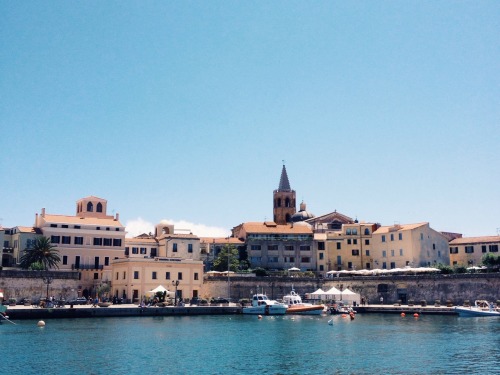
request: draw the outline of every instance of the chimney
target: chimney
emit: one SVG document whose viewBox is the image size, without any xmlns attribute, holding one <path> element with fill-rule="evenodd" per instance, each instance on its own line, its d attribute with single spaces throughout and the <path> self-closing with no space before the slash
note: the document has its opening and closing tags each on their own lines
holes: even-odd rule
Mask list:
<svg viewBox="0 0 500 375">
<path fill-rule="evenodd" d="M 42 208 L 41 212 L 41 216 L 44 217 L 45 217 L 45 208 Z"/>
<path fill-rule="evenodd" d="M 116 213 L 115 220 L 115 221 L 119 221 L 119 213 Z"/>
</svg>

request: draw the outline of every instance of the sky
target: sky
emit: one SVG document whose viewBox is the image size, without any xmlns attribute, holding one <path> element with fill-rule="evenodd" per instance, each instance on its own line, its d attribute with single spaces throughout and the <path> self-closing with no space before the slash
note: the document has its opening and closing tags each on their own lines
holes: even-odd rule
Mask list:
<svg viewBox="0 0 500 375">
<path fill-rule="evenodd" d="M 272 190 L 277 189 L 283 162 L 298 202 L 305 201 L 307 210 L 318 216 L 336 211 L 358 220 L 386 225 L 428 222 L 433 229 L 473 236 L 497 235 L 500 230 L 500 155 L 500 1 L 179 1 L 30 1 L 16 2 L 0 0 L 0 226 L 30 226 L 43 207 L 49 214 L 76 215 L 76 200 L 92 195 L 108 200 L 108 214 L 118 213 L 130 236 L 152 231 L 155 224 L 165 219 L 200 236 L 227 236 L 232 228 L 242 222 L 272 220 Z"/>
</svg>

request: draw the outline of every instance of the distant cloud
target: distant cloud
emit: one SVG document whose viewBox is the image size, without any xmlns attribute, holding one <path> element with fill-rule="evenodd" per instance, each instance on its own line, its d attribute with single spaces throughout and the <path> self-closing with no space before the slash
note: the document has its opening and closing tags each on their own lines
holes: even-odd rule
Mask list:
<svg viewBox="0 0 500 375">
<path fill-rule="evenodd" d="M 160 221 L 163 223 L 174 224 L 174 231 L 180 233 L 188 233 L 190 232 L 199 237 L 226 237 L 230 235 L 230 230 L 224 228 L 192 223 L 184 220 L 176 221 L 168 219 L 165 219 Z M 127 237 L 134 237 L 144 233 L 148 234 L 150 233 L 154 233 L 155 224 L 147 221 L 140 217 L 136 219 L 127 221 L 126 224 Z"/>
</svg>

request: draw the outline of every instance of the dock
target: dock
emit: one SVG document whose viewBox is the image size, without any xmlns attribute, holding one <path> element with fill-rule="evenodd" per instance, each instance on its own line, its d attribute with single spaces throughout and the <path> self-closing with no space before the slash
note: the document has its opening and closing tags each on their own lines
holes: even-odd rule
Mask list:
<svg viewBox="0 0 500 375">
<path fill-rule="evenodd" d="M 458 315 L 455 310 L 455 306 L 442 306 L 428 305 L 424 306 L 418 305 L 365 305 L 353 307 L 357 313 L 376 313 L 395 314 L 399 314 L 404 313 L 408 315 L 417 313 L 420 315 Z"/>
</svg>

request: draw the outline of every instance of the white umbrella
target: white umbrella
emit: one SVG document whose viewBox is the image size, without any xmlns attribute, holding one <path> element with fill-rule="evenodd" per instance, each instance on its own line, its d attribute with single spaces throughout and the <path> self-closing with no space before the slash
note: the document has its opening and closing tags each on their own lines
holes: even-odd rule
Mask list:
<svg viewBox="0 0 500 375">
<path fill-rule="evenodd" d="M 293 268 L 288 269 L 288 271 L 300 271 L 300 269 L 296 267 L 291 267 Z"/>
</svg>

